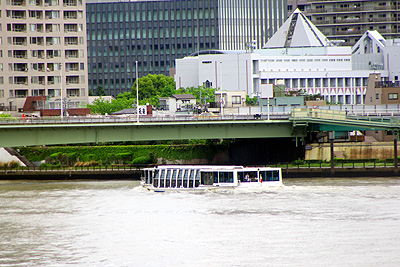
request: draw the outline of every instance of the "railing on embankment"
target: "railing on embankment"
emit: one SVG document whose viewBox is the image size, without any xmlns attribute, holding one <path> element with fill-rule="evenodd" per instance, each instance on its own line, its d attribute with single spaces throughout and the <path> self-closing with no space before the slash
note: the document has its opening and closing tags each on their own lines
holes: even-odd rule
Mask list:
<svg viewBox="0 0 400 267">
<path fill-rule="evenodd" d="M 90 179 L 103 180 L 108 179 L 135 180 L 139 180 L 142 172 L 141 168 L 145 166 L 121 165 L 113 165 L 109 166 L 88 166 L 70 167 L 66 166 L 24 167 L 0 167 L 0 179 L 6 180 L 15 179 L 51 180 L 76 179 Z"/>
<path fill-rule="evenodd" d="M 113 165 L 111 166 L 69 167 L 50 166 L 42 167 L 4 167 L 0 168 L 0 179 L 5 180 L 14 180 L 18 179 L 27 180 L 53 180 L 76 179 L 113 180 L 139 180 L 144 166 L 120 165 Z M 375 162 L 365 161 L 363 162 L 335 162 L 333 170 L 330 164 L 326 162 L 314 163 L 297 163 L 299 164 L 290 163 L 276 164 L 266 165 L 272 167 L 281 167 L 284 178 L 302 178 L 325 177 L 390 177 L 398 176 L 398 170 L 395 166 L 394 162 L 389 161 L 381 162 Z"/>
</svg>

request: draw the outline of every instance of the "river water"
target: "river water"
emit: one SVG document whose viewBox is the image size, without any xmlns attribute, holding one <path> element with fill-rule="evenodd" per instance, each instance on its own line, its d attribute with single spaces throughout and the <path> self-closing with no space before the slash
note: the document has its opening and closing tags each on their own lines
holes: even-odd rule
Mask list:
<svg viewBox="0 0 400 267">
<path fill-rule="evenodd" d="M 159 193 L 145 192 L 138 186 L 139 182 L 125 181 L 0 181 L 0 266 L 208 266 L 400 266 L 400 179 L 390 178 L 352 178 L 348 179 L 285 179 L 283 187 L 256 192 Z"/>
</svg>

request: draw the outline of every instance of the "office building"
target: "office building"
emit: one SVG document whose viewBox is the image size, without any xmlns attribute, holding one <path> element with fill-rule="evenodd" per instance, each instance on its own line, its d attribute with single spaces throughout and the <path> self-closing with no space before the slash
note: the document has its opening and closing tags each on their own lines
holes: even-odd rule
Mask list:
<svg viewBox="0 0 400 267">
<path fill-rule="evenodd" d="M 331 42 L 302 12 L 296 10 L 262 48 L 251 51 L 239 50 L 221 50 L 213 54 L 206 53 L 189 56 L 176 60 L 176 72 L 175 79 L 177 88 L 204 85 L 223 91 L 244 91 L 250 96 L 266 98 L 271 96 L 263 95 L 272 84 L 276 85 L 280 84 L 284 85 L 286 92 L 291 91 L 300 92 L 311 95 L 317 95 L 333 104 L 364 104 L 368 82 L 371 73 L 379 73 L 379 80 L 386 82 L 394 82 L 399 81 L 400 73 L 400 39 L 385 39 L 376 31 L 367 31 L 354 46 L 337 46 L 335 42 Z M 238 104 L 244 100 L 237 98 Z"/>
<path fill-rule="evenodd" d="M 391 39 L 400 37 L 400 1 L 396 0 L 338 0 L 334 1 L 318 0 L 288 0 L 288 13 L 290 14 L 297 8 L 305 14 L 319 29 L 319 30 L 331 40 L 344 41 L 346 46 L 354 45 L 365 32 L 376 30 L 386 39 Z"/>
<path fill-rule="evenodd" d="M 1 0 L 0 36 L 0 111 L 17 113 L 18 109 L 22 114 L 25 100 L 28 96 L 47 96 L 46 101 L 40 101 L 35 109 L 60 109 L 61 97 L 66 98 L 64 102 L 65 107 L 77 107 L 87 100 L 88 93 L 87 78 L 87 69 L 86 21 L 85 2 L 81 0 Z"/>
<path fill-rule="evenodd" d="M 136 77 L 136 61 L 138 61 L 138 76 L 142 77 L 148 74 L 163 74 L 167 76 L 173 75 L 175 66 L 175 59 L 180 58 L 201 50 L 230 49 L 243 49 L 250 44 L 256 47 L 261 47 L 284 21 L 286 14 L 286 0 L 256 0 L 250 1 L 228 0 L 156 0 L 138 1 L 88 0 L 87 5 L 87 27 L 89 74 L 89 87 L 95 93 L 98 86 L 102 86 L 108 94 L 115 96 L 122 92 L 130 91 Z"/>
</svg>

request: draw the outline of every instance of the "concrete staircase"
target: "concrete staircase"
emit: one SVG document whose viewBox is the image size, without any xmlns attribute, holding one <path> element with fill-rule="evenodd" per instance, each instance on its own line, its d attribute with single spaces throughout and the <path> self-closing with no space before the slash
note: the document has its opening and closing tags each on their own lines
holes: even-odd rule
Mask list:
<svg viewBox="0 0 400 267">
<path fill-rule="evenodd" d="M 28 167 L 34 167 L 35 165 L 25 156 L 21 155 L 14 149 L 10 147 L 4 147 L 4 150 L 8 152 L 11 156 L 15 156 L 16 157 L 24 164 Z"/>
</svg>

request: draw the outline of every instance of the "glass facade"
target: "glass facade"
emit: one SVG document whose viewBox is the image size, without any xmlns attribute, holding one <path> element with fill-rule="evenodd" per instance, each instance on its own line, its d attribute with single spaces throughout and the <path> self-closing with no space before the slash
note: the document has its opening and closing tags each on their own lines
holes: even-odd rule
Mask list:
<svg viewBox="0 0 400 267">
<path fill-rule="evenodd" d="M 99 84 L 103 87 L 107 94 L 115 96 L 122 92 L 130 91 L 136 77 L 136 68 L 135 61 L 138 61 L 138 76 L 142 77 L 148 74 L 162 74 L 169 76 L 175 65 L 175 59 L 184 57 L 199 50 L 228 49 L 246 49 L 246 44 L 254 40 L 259 48 L 268 40 L 284 21 L 287 7 L 287 0 L 194 0 L 147 0 L 123 2 L 111 0 L 88 0 L 86 5 L 88 56 L 89 89 L 95 92 Z"/>
<path fill-rule="evenodd" d="M 136 68 L 135 61 L 138 61 L 138 77 L 146 76 L 148 73 L 170 75 L 170 68 L 174 68 L 176 58 L 181 58 L 199 50 L 219 48 L 218 37 L 218 23 L 217 15 L 218 1 L 208 0 L 195 1 L 188 0 L 184 1 L 158 1 L 99 3 L 87 3 L 87 31 L 89 75 L 89 89 L 95 92 L 99 85 L 103 86 L 107 94 L 115 96 L 122 92 L 130 91 L 136 77 Z"/>
</svg>

